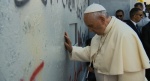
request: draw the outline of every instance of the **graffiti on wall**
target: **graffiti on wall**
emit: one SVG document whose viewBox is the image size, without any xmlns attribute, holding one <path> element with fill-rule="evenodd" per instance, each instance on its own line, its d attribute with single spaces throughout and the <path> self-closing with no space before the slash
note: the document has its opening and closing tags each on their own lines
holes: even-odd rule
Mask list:
<svg viewBox="0 0 150 81">
<path fill-rule="evenodd" d="M 65 5 L 64 0 L 62 0 L 63 8 L 65 8 Z"/>
<path fill-rule="evenodd" d="M 76 12 L 77 18 L 81 19 L 82 17 L 83 12 L 83 8 L 81 7 L 85 7 L 86 3 L 87 3 L 86 0 L 84 2 L 85 4 L 84 5 L 80 5 L 78 0 L 77 1 L 77 3 L 75 3 L 75 0 L 62 0 L 63 9 L 64 8 L 66 8 L 67 7 L 71 13 L 73 10 L 76 10 Z M 21 7 L 28 3 L 30 1 L 28 0 L 14 0 L 15 4 L 17 7 Z M 41 1 L 46 7 L 47 3 L 47 0 L 41 0 Z M 54 4 L 53 3 L 53 0 L 50 0 L 50 5 Z M 57 0 L 57 2 L 58 4 L 58 0 Z M 76 8 L 77 9 L 75 9 L 75 8 Z"/>
<path fill-rule="evenodd" d="M 79 74 L 80 74 L 82 70 L 83 72 L 83 67 L 82 63 L 79 63 L 78 69 L 77 67 L 76 69 L 77 65 L 75 61 L 74 63 L 74 69 L 73 76 L 69 75 L 69 81 L 78 81 Z"/>
<path fill-rule="evenodd" d="M 28 81 L 35 81 L 35 80 L 37 76 L 42 70 L 44 67 L 44 61 L 43 61 L 39 64 L 40 65 L 35 68 L 37 69 L 35 69 L 30 77 L 30 80 Z M 25 81 L 24 78 L 21 78 L 20 81 Z"/>
<path fill-rule="evenodd" d="M 22 7 L 23 6 L 28 2 L 30 1 L 28 0 L 14 0 L 16 6 L 18 7 Z"/>
<path fill-rule="evenodd" d="M 47 4 L 47 0 L 41 0 L 44 5 L 46 6 Z"/>
<path fill-rule="evenodd" d="M 42 61 L 42 63 L 35 69 L 30 78 L 30 81 L 35 81 L 35 79 L 36 77 L 43 68 L 44 66 L 44 61 Z"/>
<path fill-rule="evenodd" d="M 80 5 L 79 0 L 78 1 L 78 3 L 75 2 L 75 0 L 62 0 L 63 9 L 64 8 L 68 8 L 68 9 L 70 12 L 75 11 L 76 11 L 77 19 L 78 17 L 81 21 L 82 17 L 84 7 L 83 9 L 84 6 L 82 5 Z M 76 62 L 74 62 L 74 72 L 72 77 L 70 74 L 69 79 L 69 81 L 77 81 L 77 79 L 79 75 L 83 69 L 83 67 L 81 63 L 80 63 L 79 67 L 76 67 Z M 39 67 L 38 65 L 36 69 L 35 69 L 30 77 L 30 81 L 35 81 L 36 78 L 39 73 L 40 72 L 41 72 L 44 66 L 44 60 L 43 62 L 39 64 Z M 14 0 L 16 6 L 18 7 L 22 7 L 26 5 L 28 3 L 29 3 L 30 0 Z M 84 38 L 86 37 L 82 34 L 84 33 L 81 33 L 81 27 L 79 32 L 78 30 L 78 42 L 79 46 L 82 46 L 83 42 L 82 44 L 83 37 Z M 47 2 L 50 1 L 50 5 L 54 6 L 53 5 L 54 0 L 53 2 L 53 0 L 41 0 L 42 4 L 46 5 L 44 6 L 48 5 Z M 29 28 L 30 30 L 30 23 L 28 23 L 28 27 L 27 25 L 25 29 L 24 28 L 26 34 L 28 31 Z M 21 78 L 20 81 L 25 81 L 24 78 Z M 57 2 L 58 4 L 58 0 L 57 0 Z"/>
</svg>

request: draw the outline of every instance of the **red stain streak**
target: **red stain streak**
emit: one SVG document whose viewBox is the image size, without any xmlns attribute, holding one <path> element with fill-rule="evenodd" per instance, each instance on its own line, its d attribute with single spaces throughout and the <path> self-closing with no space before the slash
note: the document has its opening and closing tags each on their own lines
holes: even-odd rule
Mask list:
<svg viewBox="0 0 150 81">
<path fill-rule="evenodd" d="M 43 69 L 44 65 L 44 61 L 42 61 L 42 62 L 35 70 L 32 75 L 30 79 L 30 81 L 35 81 L 35 78 L 39 72 Z"/>
<path fill-rule="evenodd" d="M 74 81 L 77 81 L 77 74 L 75 70 Z"/>
<path fill-rule="evenodd" d="M 81 72 L 82 70 L 82 64 L 80 64 L 79 69 L 77 73 L 77 77 Z"/>
<path fill-rule="evenodd" d="M 24 81 L 24 79 L 20 79 L 20 81 Z"/>
<path fill-rule="evenodd" d="M 76 70 L 76 65 L 74 61 L 74 79 L 73 80 L 71 79 L 71 75 L 70 74 L 69 81 L 76 81 L 78 80 L 78 77 L 79 75 L 83 69 L 83 65 L 81 63 L 80 66 L 79 65 L 78 70 Z"/>
<path fill-rule="evenodd" d="M 70 74 L 69 81 L 71 81 L 71 76 Z"/>
</svg>

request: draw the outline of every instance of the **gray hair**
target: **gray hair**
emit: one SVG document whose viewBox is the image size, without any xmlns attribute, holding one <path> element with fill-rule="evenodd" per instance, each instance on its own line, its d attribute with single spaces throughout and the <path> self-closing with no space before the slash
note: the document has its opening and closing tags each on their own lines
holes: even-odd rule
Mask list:
<svg viewBox="0 0 150 81">
<path fill-rule="evenodd" d="M 90 14 L 95 18 L 95 19 L 99 17 L 97 16 L 100 16 L 101 15 L 106 17 L 107 19 L 109 16 L 106 10 L 101 10 L 103 11 L 94 12 Z"/>
</svg>

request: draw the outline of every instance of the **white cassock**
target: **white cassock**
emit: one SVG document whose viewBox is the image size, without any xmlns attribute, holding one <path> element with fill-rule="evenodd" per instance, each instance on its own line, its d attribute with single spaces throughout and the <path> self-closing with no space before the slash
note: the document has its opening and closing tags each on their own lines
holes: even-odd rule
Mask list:
<svg viewBox="0 0 150 81">
<path fill-rule="evenodd" d="M 82 61 L 84 62 L 93 61 L 93 63 L 95 70 L 97 81 L 144 81 L 145 79 L 145 69 L 150 68 L 149 60 L 142 45 L 142 44 L 137 35 L 130 27 L 123 22 L 114 17 L 113 16 L 110 22 L 106 28 L 103 36 L 96 35 L 92 38 L 91 45 L 83 48 L 81 47 L 77 47 L 73 46 L 72 54 L 70 54 L 70 58 L 73 60 Z M 97 54 L 97 52 L 100 47 L 101 49 Z"/>
</svg>

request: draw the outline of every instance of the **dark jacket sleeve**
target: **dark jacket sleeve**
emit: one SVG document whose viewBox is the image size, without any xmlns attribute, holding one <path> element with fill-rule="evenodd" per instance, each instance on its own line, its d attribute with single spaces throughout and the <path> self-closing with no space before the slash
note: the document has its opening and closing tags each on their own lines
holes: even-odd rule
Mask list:
<svg viewBox="0 0 150 81">
<path fill-rule="evenodd" d="M 147 55 L 149 58 L 150 60 L 150 23 L 147 24 L 147 25 L 142 28 L 142 39 L 143 45 L 147 54 Z"/>
</svg>

